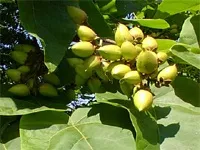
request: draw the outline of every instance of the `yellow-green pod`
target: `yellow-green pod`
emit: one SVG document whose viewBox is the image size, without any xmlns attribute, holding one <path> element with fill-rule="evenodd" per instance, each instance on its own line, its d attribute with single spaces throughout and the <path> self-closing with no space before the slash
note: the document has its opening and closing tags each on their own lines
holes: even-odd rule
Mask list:
<svg viewBox="0 0 200 150">
<path fill-rule="evenodd" d="M 93 45 L 89 42 L 84 41 L 80 41 L 82 42 L 79 42 L 73 45 L 72 47 L 72 51 L 76 56 L 83 57 L 88 57 L 92 55 L 94 53 L 95 49 Z"/>
<path fill-rule="evenodd" d="M 144 111 L 148 109 L 148 108 L 152 106 L 153 100 L 153 95 L 149 91 L 141 89 L 141 90 L 138 91 L 134 94 L 133 99 L 135 107 L 140 111 Z"/>
<path fill-rule="evenodd" d="M 13 86 L 7 91 L 14 95 L 24 97 L 24 96 L 28 96 L 30 93 L 28 86 L 24 84 L 17 84 Z"/>
<path fill-rule="evenodd" d="M 53 97 L 58 96 L 58 93 L 56 88 L 52 85 L 48 83 L 43 83 L 45 84 L 40 85 L 39 89 L 39 93 L 44 96 L 49 97 Z"/>
<path fill-rule="evenodd" d="M 97 36 L 95 32 L 90 28 L 86 26 L 82 25 L 80 25 L 77 30 L 78 37 L 79 37 L 81 41 L 88 41 L 89 42 L 94 40 Z"/>
<path fill-rule="evenodd" d="M 128 41 L 133 42 L 133 38 L 130 33 L 128 28 L 123 24 L 119 23 L 119 24 L 116 30 L 115 35 L 115 40 L 118 46 L 121 46 L 123 42 Z"/>
</svg>

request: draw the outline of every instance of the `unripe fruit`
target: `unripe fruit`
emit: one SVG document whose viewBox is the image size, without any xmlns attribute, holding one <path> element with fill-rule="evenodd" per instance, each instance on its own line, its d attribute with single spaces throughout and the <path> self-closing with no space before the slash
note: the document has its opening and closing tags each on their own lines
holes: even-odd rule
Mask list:
<svg viewBox="0 0 200 150">
<path fill-rule="evenodd" d="M 123 24 L 119 23 L 119 24 L 115 33 L 115 40 L 118 46 L 121 46 L 123 42 L 128 41 L 133 42 L 133 38 L 130 33 L 127 27 Z"/>
<path fill-rule="evenodd" d="M 81 9 L 77 7 L 71 6 L 67 6 L 67 10 L 69 15 L 73 21 L 77 24 L 80 24 L 84 23 L 87 18 L 87 14 Z"/>
<path fill-rule="evenodd" d="M 91 56 L 84 61 L 84 65 L 86 69 L 86 71 L 93 70 L 99 66 L 100 66 L 101 62 L 101 60 L 99 56 L 95 56 L 93 55 Z"/>
<path fill-rule="evenodd" d="M 18 44 L 14 46 L 14 51 L 19 51 L 27 53 L 31 51 L 34 52 L 35 51 L 35 47 L 31 45 L 25 44 Z"/>
<path fill-rule="evenodd" d="M 75 84 L 78 86 L 80 86 L 84 85 L 87 79 L 86 79 L 82 77 L 78 74 L 76 74 L 75 77 Z"/>
<path fill-rule="evenodd" d="M 90 28 L 86 26 L 82 25 L 80 25 L 77 30 L 78 37 L 79 37 L 81 41 L 89 41 L 87 42 L 93 41 L 96 37 L 96 33 Z"/>
<path fill-rule="evenodd" d="M 7 76 L 12 80 L 16 82 L 19 82 L 21 77 L 21 72 L 19 70 L 15 69 L 8 69 L 6 72 Z"/>
<path fill-rule="evenodd" d="M 30 88 L 28 89 L 32 89 L 34 86 L 34 79 L 32 78 L 27 81 L 27 86 Z"/>
<path fill-rule="evenodd" d="M 126 82 L 120 82 L 120 88 L 123 94 L 124 94 L 129 97 L 131 97 L 133 90 L 134 85 L 133 84 L 129 84 Z"/>
<path fill-rule="evenodd" d="M 21 65 L 25 64 L 26 60 L 27 60 L 28 54 L 24 52 L 18 51 L 12 51 L 10 54 L 12 59 L 19 63 L 19 64 L 23 64 Z"/>
<path fill-rule="evenodd" d="M 48 83 L 42 83 L 44 84 L 40 85 L 39 89 L 39 93 L 44 96 L 49 97 L 53 97 L 58 96 L 58 93 L 55 87 Z"/>
<path fill-rule="evenodd" d="M 120 65 L 116 65 L 112 70 L 111 73 L 113 77 L 113 78 L 118 79 L 119 79 L 123 78 L 126 73 L 132 70 L 131 69 L 129 66 L 122 64 L 118 64 Z"/>
<path fill-rule="evenodd" d="M 87 68 L 82 64 L 78 65 L 75 67 L 75 69 L 76 73 L 80 75 L 82 78 L 87 79 L 91 77 L 92 75 L 92 70 L 87 70 Z"/>
<path fill-rule="evenodd" d="M 173 29 L 177 29 L 178 27 L 178 25 L 176 24 L 172 24 L 170 28 Z"/>
<path fill-rule="evenodd" d="M 120 82 L 127 82 L 127 83 L 135 85 L 140 83 L 142 80 L 142 79 L 139 72 L 137 71 L 129 71 L 131 72 L 127 72 L 121 80 Z"/>
<path fill-rule="evenodd" d="M 153 102 L 153 95 L 148 91 L 144 90 L 140 90 L 136 92 L 133 98 L 135 107 L 140 111 L 142 111 L 147 110 L 150 106 L 151 108 L 151 106 Z"/>
<path fill-rule="evenodd" d="M 141 44 L 136 44 L 138 45 L 135 45 L 136 50 L 138 54 L 143 50 Z"/>
<path fill-rule="evenodd" d="M 65 98 L 69 101 L 75 100 L 76 96 L 75 91 L 71 89 L 67 89 L 69 90 L 66 90 L 66 94 L 67 96 L 66 97 L 68 98 Z"/>
<path fill-rule="evenodd" d="M 76 65 L 83 64 L 84 62 L 85 61 L 79 58 L 67 58 L 67 60 L 70 66 L 74 68 L 75 68 Z"/>
<path fill-rule="evenodd" d="M 111 74 L 112 69 L 116 66 L 120 64 L 124 64 L 123 63 L 122 61 L 117 61 L 110 63 L 106 69 L 106 72 L 110 72 Z"/>
<path fill-rule="evenodd" d="M 168 59 L 168 57 L 167 53 L 162 52 L 158 52 L 157 55 L 158 60 L 163 63 Z"/>
<path fill-rule="evenodd" d="M 141 42 L 139 41 L 143 40 L 144 36 L 143 32 L 140 28 L 136 27 L 132 27 L 134 28 L 130 29 L 130 31 L 129 31 L 134 40 L 134 41 Z"/>
<path fill-rule="evenodd" d="M 110 64 L 110 62 L 104 61 L 102 61 L 102 67 L 105 72 Z"/>
<path fill-rule="evenodd" d="M 160 71 L 157 77 L 158 82 L 159 81 L 161 80 L 166 81 L 172 81 L 176 78 L 178 71 L 176 65 L 175 64 L 171 66 L 169 66 Z"/>
<path fill-rule="evenodd" d="M 171 29 L 170 32 L 172 34 L 174 34 L 178 33 L 178 29 L 174 28 L 175 29 Z"/>
<path fill-rule="evenodd" d="M 55 73 L 51 73 L 49 74 L 45 74 L 43 79 L 44 79 L 45 82 L 52 84 L 56 86 L 60 85 L 60 80 L 57 75 L 53 74 Z"/>
<path fill-rule="evenodd" d="M 158 34 L 157 35 L 154 31 L 152 34 L 151 32 L 151 37 L 155 38 L 159 35 Z"/>
<path fill-rule="evenodd" d="M 101 65 L 100 67 L 99 67 L 95 69 L 97 76 L 101 79 L 102 79 L 103 82 L 108 82 L 109 80 L 108 76 L 107 76 L 105 71 L 103 69 Z"/>
<path fill-rule="evenodd" d="M 24 66 L 20 66 L 17 70 L 18 70 L 22 73 L 26 73 L 30 72 L 30 67 L 28 66 L 22 65 Z"/>
<path fill-rule="evenodd" d="M 158 44 L 156 40 L 153 38 L 149 36 L 147 36 L 142 42 L 142 48 L 143 48 L 147 50 L 154 51 L 158 48 Z"/>
<path fill-rule="evenodd" d="M 91 91 L 91 92 L 96 93 L 99 91 L 101 85 L 101 81 L 97 78 L 93 77 L 94 78 L 90 78 L 87 82 L 87 84 L 88 86 Z"/>
<path fill-rule="evenodd" d="M 151 51 L 145 51 L 147 50 L 143 51 L 138 55 L 136 65 L 138 71 L 142 73 L 149 74 L 150 74 L 156 70 L 158 66 L 158 63 L 157 58 L 155 53 Z"/>
<path fill-rule="evenodd" d="M 112 60 L 117 60 L 121 58 L 121 51 L 119 46 L 115 45 L 107 45 L 100 47 L 98 50 L 99 54 L 105 59 Z"/>
<path fill-rule="evenodd" d="M 28 86 L 24 84 L 17 84 L 13 86 L 7 91 L 9 92 L 13 94 L 13 95 L 20 96 L 25 97 L 23 96 L 28 96 L 30 93 Z"/>
<path fill-rule="evenodd" d="M 95 49 L 93 45 L 89 42 L 85 42 L 81 41 L 83 42 L 79 42 L 73 45 L 72 48 L 72 52 L 76 55 L 80 57 L 87 57 L 91 56 L 94 52 Z"/>
<path fill-rule="evenodd" d="M 122 43 L 121 47 L 121 51 L 122 57 L 126 60 L 132 60 L 136 58 L 139 53 L 138 52 L 135 47 L 131 42 L 127 41 L 126 41 Z"/>
</svg>

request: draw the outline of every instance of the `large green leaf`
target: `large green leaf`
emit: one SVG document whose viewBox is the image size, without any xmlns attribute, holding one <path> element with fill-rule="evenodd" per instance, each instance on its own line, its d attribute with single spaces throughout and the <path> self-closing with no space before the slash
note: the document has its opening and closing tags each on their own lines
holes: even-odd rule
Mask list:
<svg viewBox="0 0 200 150">
<path fill-rule="evenodd" d="M 123 19 L 127 22 L 130 22 L 134 24 L 139 24 L 140 26 L 144 26 L 149 28 L 160 29 L 165 29 L 170 27 L 169 25 L 165 20 L 161 19 L 132 19 L 134 20 L 127 19 Z"/>
<path fill-rule="evenodd" d="M 170 52 L 170 48 L 175 44 L 176 44 L 176 41 L 168 39 L 156 39 L 157 43 L 158 43 L 158 47 L 157 51 L 159 51 L 166 52 L 166 53 Z"/>
<path fill-rule="evenodd" d="M 174 45 L 171 49 L 172 54 L 188 63 L 189 64 L 199 69 L 200 69 L 200 54 L 196 54 L 187 50 L 187 48 L 182 45 Z"/>
<path fill-rule="evenodd" d="M 24 150 L 46 150 L 49 144 L 50 139 L 53 135 L 67 126 L 68 120 L 69 118 L 67 114 L 63 112 L 47 111 L 43 112 L 42 112 L 26 115 L 22 116 L 21 120 L 20 121 L 20 131 L 21 145 L 21 149 Z"/>
<path fill-rule="evenodd" d="M 61 84 L 61 85 L 65 85 L 70 84 L 75 82 L 75 69 L 69 65 L 68 60 L 67 62 L 67 58 L 73 58 L 78 56 L 73 56 L 75 55 L 71 53 L 73 52 L 69 50 L 67 51 L 65 56 L 61 62 L 58 66 L 55 72 L 58 77 L 59 77 Z"/>
<path fill-rule="evenodd" d="M 120 108 L 111 106 L 104 104 L 99 104 L 89 108 L 82 108 L 78 109 L 74 112 L 70 118 L 68 126 L 64 129 L 58 132 L 51 138 L 50 143 L 48 150 L 53 150 L 57 149 L 62 150 L 71 150 L 69 149 L 78 150 L 110 150 L 114 149 L 119 150 L 125 149 L 126 150 L 136 150 L 133 134 L 130 130 L 132 127 L 130 120 L 126 111 Z"/>
<path fill-rule="evenodd" d="M 10 86 L 4 85 L 1 84 L 0 87 L 1 87 L 0 94 L 1 95 L 0 100 L 0 115 L 6 115 L 10 116 L 15 115 L 21 115 L 33 113 L 47 110 L 64 111 L 67 109 L 66 104 L 70 102 L 66 99 L 66 95 L 61 93 L 61 95 L 57 97 L 53 98 L 49 98 L 40 96 L 30 96 L 22 98 L 18 97 L 14 97 L 10 95 L 7 91 Z"/>
<path fill-rule="evenodd" d="M 199 94 L 200 88 L 200 84 L 199 84 L 196 82 L 192 80 L 185 77 L 177 77 L 175 81 L 174 81 L 172 85 L 174 89 L 176 96 L 177 96 L 184 101 L 189 103 L 197 107 L 200 107 L 200 92 Z M 184 82 L 184 87 L 183 85 Z"/>
<path fill-rule="evenodd" d="M 96 32 L 98 36 L 103 37 L 111 37 L 113 36 L 113 32 L 111 28 L 108 25 L 104 19 L 102 15 L 95 4 L 94 4 L 92 0 L 89 0 L 85 1 L 81 1 L 79 2 L 81 9 L 82 9 L 87 13 L 88 17 L 88 22 L 92 29 Z"/>
<path fill-rule="evenodd" d="M 172 87 L 152 88 L 152 90 L 156 96 L 155 95 L 154 104 L 157 106 L 161 106 L 159 107 L 155 107 L 155 111 L 157 116 L 159 128 L 159 131 L 161 139 L 161 150 L 176 149 L 174 150 L 183 149 L 198 149 L 200 146 L 199 140 L 200 138 L 200 128 L 199 130 L 200 122 L 200 108 L 195 107 L 188 103 L 185 103 L 181 98 L 184 94 L 179 93 L 181 89 L 177 89 L 179 87 L 180 88 L 181 85 L 178 85 L 174 90 Z M 184 81 L 186 79 L 177 79 L 174 84 L 180 84 L 180 80 Z M 197 95 L 199 91 L 197 90 L 199 89 L 189 89 L 191 90 L 189 91 L 194 90 L 193 94 Z M 182 82 L 182 87 L 183 86 L 187 86 L 187 81 L 186 83 Z M 192 101 L 192 97 L 191 99 L 187 95 L 187 99 Z M 182 93 L 186 91 L 182 88 Z M 190 85 L 187 89 L 192 88 Z M 164 117 L 159 117 L 163 115 L 164 113 Z M 187 92 L 188 94 L 190 93 L 191 95 L 191 92 Z M 199 98 L 195 100 L 199 101 Z"/>
<path fill-rule="evenodd" d="M 174 145 L 176 145 L 176 149 L 191 149 L 189 148 L 196 149 L 200 146 L 198 140 L 200 137 L 200 131 L 198 127 L 200 124 L 199 117 L 200 119 L 200 108 L 194 107 L 195 106 L 199 107 L 200 101 L 200 97 L 199 92 L 200 88 L 198 84 L 191 80 L 184 77 L 177 77 L 175 81 L 173 82 L 173 86 L 157 88 L 153 86 L 151 87 L 152 91 L 155 95 L 154 100 L 154 105 L 157 106 L 150 110 L 157 120 L 157 124 L 152 117 L 147 115 L 144 113 L 140 113 L 133 109 L 132 104 L 129 100 L 125 99 L 123 95 L 119 93 L 112 93 L 96 94 L 96 98 L 98 102 L 107 103 L 115 106 L 122 107 L 128 110 L 130 114 L 131 119 L 136 131 L 136 144 L 138 149 L 159 149 L 159 145 L 160 143 L 160 148 L 165 150 L 169 149 L 174 149 Z M 155 134 L 156 130 L 159 138 L 157 139 Z M 147 145 L 148 142 L 152 144 Z M 189 135 L 186 137 L 184 136 Z"/>
<path fill-rule="evenodd" d="M 165 18 L 171 15 L 172 15 L 182 12 L 189 10 L 193 10 L 195 6 L 196 7 L 200 7 L 200 1 L 198 0 L 183 0 L 179 1 L 175 0 L 163 0 L 161 4 L 158 7 L 158 9 L 154 17 L 155 18 Z"/>
<path fill-rule="evenodd" d="M 65 53 L 75 34 L 76 26 L 72 21 L 68 15 L 67 12 L 66 7 L 68 3 L 72 3 L 72 1 L 68 2 L 62 0 L 60 1 L 35 1 L 33 0 L 29 1 L 19 0 L 18 3 L 19 10 L 21 23 L 22 23 L 26 30 L 31 33 L 35 34 L 40 37 L 44 41 L 45 49 L 45 59 L 46 63 L 50 70 L 51 71 L 53 71 L 60 62 L 62 59 Z"/>
<path fill-rule="evenodd" d="M 96 98 L 98 102 L 111 104 L 112 105 L 124 108 L 129 112 L 129 115 L 133 125 L 136 131 L 136 142 L 137 150 L 142 150 L 147 149 L 145 150 L 150 150 L 154 149 L 155 150 L 159 150 L 159 140 L 158 127 L 155 120 L 152 117 L 152 116 L 145 114 L 147 113 L 137 111 L 135 107 L 133 105 L 131 101 L 127 99 L 127 97 L 117 92 L 118 93 L 111 93 L 107 92 L 107 93 L 100 94 L 96 94 Z"/>
<path fill-rule="evenodd" d="M 196 16 L 190 17 L 186 19 L 182 27 L 181 33 L 180 34 L 180 38 L 179 42 L 187 44 L 197 48 L 200 48 L 200 20 L 199 22 L 200 18 L 200 15 L 198 15 Z"/>
<path fill-rule="evenodd" d="M 3 150 L 20 150 L 20 145 L 19 128 L 19 121 L 17 117 L 13 117 L 1 116 L 0 119 L 0 149 Z"/>
</svg>

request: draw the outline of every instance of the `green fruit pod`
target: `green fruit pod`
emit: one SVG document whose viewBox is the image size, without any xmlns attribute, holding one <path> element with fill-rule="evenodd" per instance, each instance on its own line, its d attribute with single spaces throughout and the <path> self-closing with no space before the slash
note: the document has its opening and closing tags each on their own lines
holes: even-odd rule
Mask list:
<svg viewBox="0 0 200 150">
<path fill-rule="evenodd" d="M 74 90 L 70 89 L 69 89 L 67 90 L 66 91 L 66 96 L 68 101 L 71 101 L 76 99 L 76 94 Z"/>
<path fill-rule="evenodd" d="M 81 86 L 85 84 L 87 80 L 87 79 L 84 78 L 78 74 L 76 74 L 75 77 L 75 83 L 77 86 Z"/>
<path fill-rule="evenodd" d="M 155 71 L 158 67 L 158 63 L 156 54 L 155 53 L 151 51 L 145 51 L 147 50 L 143 51 L 138 55 L 136 65 L 138 71 L 145 74 L 150 74 Z"/>
<path fill-rule="evenodd" d="M 85 63 L 83 62 L 85 61 L 79 58 L 67 58 L 67 61 L 71 67 L 75 68 L 76 66 L 77 65 Z"/>
<path fill-rule="evenodd" d="M 81 9 L 77 7 L 71 6 L 67 6 L 67 11 L 72 20 L 77 24 L 81 24 L 85 22 L 87 18 L 87 14 Z"/>
<path fill-rule="evenodd" d="M 134 85 L 133 84 L 129 84 L 126 82 L 120 82 L 120 88 L 123 94 L 125 94 L 129 99 L 133 93 L 133 89 Z"/>
<path fill-rule="evenodd" d="M 28 86 L 24 84 L 17 84 L 13 86 L 7 91 L 14 95 L 18 96 L 23 97 L 30 95 L 30 92 Z"/>
<path fill-rule="evenodd" d="M 140 111 L 144 111 L 148 109 L 148 108 L 152 106 L 153 100 L 153 95 L 151 94 L 152 93 L 146 90 L 142 90 L 142 89 L 138 91 L 134 94 L 133 99 L 135 107 Z"/>
<path fill-rule="evenodd" d="M 109 80 L 108 76 L 107 76 L 105 71 L 104 70 L 102 66 L 101 66 L 97 68 L 96 67 L 95 71 L 97 75 L 100 79 L 102 79 L 103 82 L 108 82 Z"/>
<path fill-rule="evenodd" d="M 51 73 L 49 74 L 45 74 L 43 78 L 44 80 L 44 82 L 46 82 L 56 86 L 59 86 L 60 84 L 60 80 L 57 75 L 53 74 L 55 73 Z"/>
<path fill-rule="evenodd" d="M 128 66 L 124 64 L 118 64 L 120 65 L 116 65 L 112 70 L 111 73 L 113 78 L 118 79 L 118 80 L 123 78 L 126 73 L 132 70 L 131 69 L 129 66 Z"/>
<path fill-rule="evenodd" d="M 174 34 L 178 33 L 178 29 L 174 28 L 170 30 L 171 35 L 172 34 Z"/>
<path fill-rule="evenodd" d="M 27 83 L 26 83 L 30 90 L 31 89 L 34 87 L 34 79 L 32 78 L 28 80 Z"/>
<path fill-rule="evenodd" d="M 164 63 L 168 58 L 168 57 L 167 53 L 163 52 L 158 52 L 157 55 L 158 60 L 162 63 Z"/>
<path fill-rule="evenodd" d="M 176 77 L 178 73 L 178 71 L 176 65 L 175 64 L 171 66 L 169 66 L 160 71 L 157 77 L 158 82 L 159 81 L 163 80 L 164 81 L 173 81 Z"/>
<path fill-rule="evenodd" d="M 105 72 L 110 64 L 110 62 L 104 61 L 100 62 L 102 63 L 102 67 Z"/>
<path fill-rule="evenodd" d="M 99 90 L 101 86 L 101 82 L 98 78 L 94 77 L 92 78 L 90 78 L 87 82 L 87 84 L 92 93 L 97 93 Z"/>
<path fill-rule="evenodd" d="M 130 33 L 133 38 L 134 41 L 139 42 L 143 40 L 144 39 L 144 35 L 143 31 L 139 28 L 138 27 L 134 27 L 128 31 L 130 32 Z"/>
<path fill-rule="evenodd" d="M 119 23 L 119 24 L 116 30 L 115 35 L 115 40 L 118 46 L 121 46 L 123 42 L 128 41 L 133 42 L 133 38 L 130 33 L 128 28 L 123 24 Z"/>
<path fill-rule="evenodd" d="M 121 51 L 119 46 L 115 45 L 107 45 L 100 47 L 98 50 L 99 54 L 105 59 L 110 60 L 117 60 L 121 58 Z"/>
<path fill-rule="evenodd" d="M 92 55 L 94 53 L 95 49 L 93 45 L 89 42 L 82 41 L 80 42 L 79 42 L 73 45 L 72 47 L 72 51 L 76 56 L 83 57 L 88 57 Z"/>
<path fill-rule="evenodd" d="M 122 57 L 126 60 L 131 60 L 135 59 L 138 55 L 139 54 L 137 50 L 134 45 L 130 42 L 128 41 L 126 41 L 122 43 L 121 47 L 121 51 Z"/>
<path fill-rule="evenodd" d="M 19 82 L 21 78 L 21 72 L 19 70 L 15 69 L 8 69 L 6 72 L 7 76 L 12 80 L 16 82 Z"/>
<path fill-rule="evenodd" d="M 78 37 L 79 37 L 81 41 L 88 41 L 89 42 L 94 40 L 97 36 L 95 32 L 90 28 L 86 26 L 82 25 L 80 25 L 77 30 Z"/>
<path fill-rule="evenodd" d="M 75 67 L 75 72 L 81 76 L 82 78 L 87 79 L 91 77 L 92 75 L 92 70 L 87 70 L 87 68 L 82 64 L 78 65 Z"/>
<path fill-rule="evenodd" d="M 143 48 L 142 50 L 142 45 L 141 44 L 137 44 L 136 46 L 135 44 L 135 48 L 138 54 L 141 52 L 142 52 Z"/>
<path fill-rule="evenodd" d="M 22 73 L 24 74 L 30 72 L 30 67 L 28 66 L 22 65 L 24 66 L 20 66 L 20 67 L 16 69 L 18 70 Z"/>
<path fill-rule="evenodd" d="M 58 93 L 56 88 L 50 84 L 48 83 L 42 83 L 44 84 L 40 85 L 39 89 L 39 93 L 44 96 L 49 97 L 53 97 L 58 96 Z"/>
<path fill-rule="evenodd" d="M 147 36 L 142 42 L 142 48 L 146 49 L 144 50 L 156 51 L 156 50 L 158 47 L 158 43 L 157 42 L 153 37 Z"/>
<path fill-rule="evenodd" d="M 177 24 L 173 24 L 169 27 L 172 29 L 177 29 L 178 27 L 178 25 Z"/>
<path fill-rule="evenodd" d="M 25 64 L 26 60 L 27 60 L 28 54 L 24 52 L 20 51 L 12 51 L 10 54 L 11 58 L 17 62 L 18 63 L 22 65 Z"/>
<path fill-rule="evenodd" d="M 128 71 L 120 81 L 121 82 L 126 82 L 130 84 L 136 85 L 139 84 L 142 80 L 140 73 L 137 71 L 130 71 L 129 73 Z"/>
<path fill-rule="evenodd" d="M 91 71 L 100 66 L 101 62 L 101 60 L 99 56 L 91 55 L 93 56 L 91 56 L 85 60 L 83 65 L 85 66 L 86 70 L 86 71 L 90 71 L 91 69 Z"/>
<path fill-rule="evenodd" d="M 108 66 L 105 71 L 108 72 L 110 72 L 111 74 L 112 69 L 116 66 L 120 64 L 124 64 L 123 63 L 122 61 L 113 61 L 115 62 L 111 62 Z"/>
<path fill-rule="evenodd" d="M 29 53 L 30 51 L 34 52 L 36 50 L 34 46 L 26 44 L 18 44 L 14 46 L 14 51 L 21 51 L 22 52 Z"/>
</svg>

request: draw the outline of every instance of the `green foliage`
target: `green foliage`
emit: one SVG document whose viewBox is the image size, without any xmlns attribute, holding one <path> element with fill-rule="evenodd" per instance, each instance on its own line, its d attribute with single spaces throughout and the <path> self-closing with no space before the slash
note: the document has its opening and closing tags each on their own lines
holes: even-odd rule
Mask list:
<svg viewBox="0 0 200 150">
<path fill-rule="evenodd" d="M 200 131 L 199 127 L 200 123 L 200 97 L 199 93 L 200 89 L 199 81 L 200 61 L 200 29 L 199 0 L 183 1 L 165 0 L 161 2 L 155 1 L 138 0 L 122 1 L 121 0 L 55 1 L 48 2 L 44 1 L 31 1 L 17 0 L 20 17 L 20 22 L 27 31 L 41 42 L 41 46 L 35 47 L 34 52 L 28 51 L 28 58 L 25 65 L 31 67 L 28 78 L 25 73 L 20 76 L 20 81 L 24 84 L 28 84 L 28 80 L 32 79 L 33 83 L 29 96 L 24 97 L 20 97 L 9 94 L 8 89 L 16 83 L 11 82 L 4 83 L 1 77 L 0 94 L 0 149 L 5 150 L 58 150 L 86 150 L 90 149 L 99 150 L 135 150 L 190 149 L 195 150 L 199 148 Z M 117 46 L 114 40 L 114 32 L 119 24 L 124 23 L 128 29 L 135 26 L 139 27 L 144 33 L 145 37 L 155 35 L 158 46 L 157 52 L 163 52 L 167 53 L 169 57 L 165 63 L 161 64 L 153 70 L 156 75 L 164 68 L 172 64 L 176 64 L 178 71 L 178 75 L 172 83 L 161 87 L 154 78 L 149 78 L 153 74 L 147 75 L 141 73 L 141 78 L 148 82 L 134 85 L 130 84 L 119 85 L 118 81 L 110 77 L 112 72 L 106 71 L 108 66 L 112 61 L 106 60 L 107 65 L 103 66 L 103 58 L 99 57 L 97 61 L 87 60 L 89 58 L 81 58 L 77 56 L 72 52 L 71 47 L 72 42 L 79 42 L 81 38 L 76 35 L 77 31 L 77 26 L 67 12 L 67 6 L 75 6 L 81 9 L 86 13 L 88 18 L 84 21 L 82 25 L 89 27 L 99 36 L 90 42 L 94 50 L 93 54 L 98 55 L 98 48 L 110 44 Z M 51 81 L 43 80 L 44 75 L 53 72 L 61 83 L 55 87 L 57 97 L 47 97 L 37 94 L 39 85 Z M 139 88 L 146 88 L 153 96 L 153 104 L 148 110 L 139 112 L 133 102 L 133 97 Z M 80 91 L 87 94 L 95 93 L 95 102 L 86 107 L 81 107 L 77 109 L 69 108 L 68 104 L 75 100 L 81 101 L 77 95 Z M 135 61 L 121 60 L 121 51 L 117 63 L 129 65 L 137 70 Z M 71 65 L 67 58 L 78 58 L 79 62 Z M 88 74 L 78 87 L 76 84 L 78 78 Z M 113 52 L 109 55 L 105 54 L 111 60 L 115 60 Z M 122 79 L 125 73 L 122 67 L 120 77 Z M 141 41 L 135 41 L 135 45 L 140 46 Z M 132 18 L 126 17 L 128 13 L 132 13 Z M 97 72 L 98 67 L 102 67 L 99 74 Z M 126 37 L 117 37 L 123 41 Z M 3 1 L 10 4 L 11 0 Z M 173 32 L 172 29 L 176 29 L 177 33 Z M 13 42 L 12 45 L 16 44 L 18 42 Z M 88 68 L 84 68 L 86 63 Z M 193 68 L 194 72 L 189 71 Z M 1 62 L 2 66 L 6 64 Z M 97 76 L 103 76 L 101 79 Z"/>
<path fill-rule="evenodd" d="M 35 1 L 24 1 L 19 0 L 18 2 L 18 6 L 20 10 L 20 18 L 23 25 L 28 32 L 35 34 L 41 38 L 42 38 L 44 49 L 45 47 L 45 60 L 50 66 L 52 63 L 53 67 L 49 69 L 51 72 L 54 71 L 61 61 L 65 53 L 67 46 L 69 45 L 73 38 L 75 34 L 75 25 L 68 15 L 67 12 L 67 3 L 63 1 L 55 1 L 50 3 Z M 41 15 L 41 14 L 45 14 L 46 15 Z M 69 2 L 72 3 L 72 1 Z"/>
</svg>

